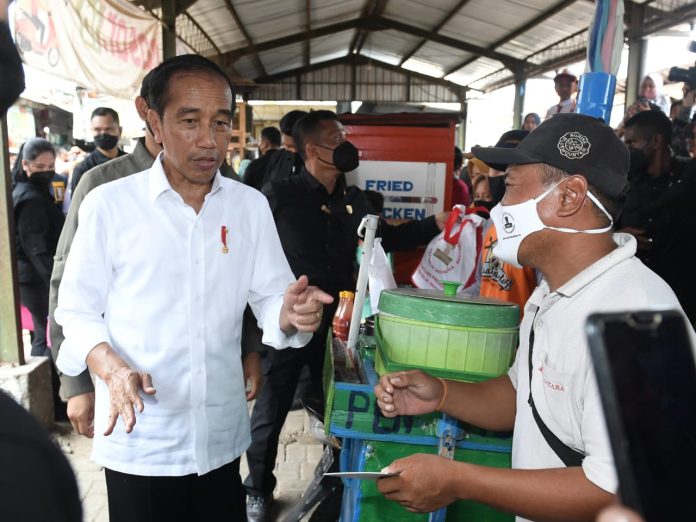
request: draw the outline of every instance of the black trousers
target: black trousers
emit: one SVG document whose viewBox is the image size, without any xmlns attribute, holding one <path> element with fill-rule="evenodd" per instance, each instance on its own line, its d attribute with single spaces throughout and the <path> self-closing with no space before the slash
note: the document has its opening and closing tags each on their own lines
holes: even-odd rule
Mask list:
<svg viewBox="0 0 696 522">
<path fill-rule="evenodd" d="M 47 344 L 48 299 L 49 289 L 45 284 L 38 282 L 34 283 L 19 283 L 21 303 L 31 312 L 34 327 L 31 352 L 31 356 L 48 356 L 51 369 L 53 403 L 56 420 L 62 421 L 67 420 L 66 413 L 66 407 L 59 395 L 60 381 L 54 361 Z"/>
<path fill-rule="evenodd" d="M 48 312 L 49 289 L 44 283 L 20 283 L 20 296 L 21 302 L 31 313 L 34 326 L 31 355 L 34 356 L 50 356 L 47 344 L 47 339 L 46 335 Z"/>
<path fill-rule="evenodd" d="M 302 368 L 306 365 L 309 369 L 310 381 L 308 393 L 311 397 L 323 400 L 323 389 L 322 380 L 327 331 L 332 315 L 325 312 L 322 327 L 316 332 L 308 345 L 299 349 L 288 348 L 281 350 L 270 350 L 263 362 L 264 380 L 263 386 L 254 406 L 251 417 L 251 444 L 246 453 L 249 469 L 249 474 L 244 483 L 248 495 L 270 497 L 277 482 L 273 472 L 277 455 L 279 438 L 283 425 L 290 410 Z"/>
<path fill-rule="evenodd" d="M 105 469 L 110 522 L 202 522 L 215 521 L 246 522 L 245 496 L 239 473 L 240 458 L 231 463 L 201 476 L 195 474 L 176 477 L 156 477 L 132 475 Z"/>
</svg>

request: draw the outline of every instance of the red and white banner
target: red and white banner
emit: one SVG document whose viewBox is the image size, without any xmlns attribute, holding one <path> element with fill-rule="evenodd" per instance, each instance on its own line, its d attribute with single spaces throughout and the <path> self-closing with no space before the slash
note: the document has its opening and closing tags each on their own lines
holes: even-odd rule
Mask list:
<svg viewBox="0 0 696 522">
<path fill-rule="evenodd" d="M 161 36 L 160 23 L 149 14 L 125 0 L 17 0 L 14 5 L 14 17 L 15 39 L 24 61 L 28 65 L 71 80 L 87 88 L 118 97 L 131 99 L 138 93 L 143 76 L 160 62 Z"/>
</svg>

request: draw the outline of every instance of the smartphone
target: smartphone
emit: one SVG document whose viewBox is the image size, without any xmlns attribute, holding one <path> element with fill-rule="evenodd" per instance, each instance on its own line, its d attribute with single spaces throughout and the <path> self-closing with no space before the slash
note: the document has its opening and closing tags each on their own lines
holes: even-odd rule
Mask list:
<svg viewBox="0 0 696 522">
<path fill-rule="evenodd" d="M 675 310 L 593 314 L 588 318 L 586 329 L 618 475 L 620 497 L 624 504 L 640 513 L 646 521 L 696 520 L 696 360 L 683 314 Z"/>
</svg>

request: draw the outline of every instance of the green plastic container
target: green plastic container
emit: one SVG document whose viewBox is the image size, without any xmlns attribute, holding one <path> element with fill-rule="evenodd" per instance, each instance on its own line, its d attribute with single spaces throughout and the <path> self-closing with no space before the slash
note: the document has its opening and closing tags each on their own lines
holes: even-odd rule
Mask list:
<svg viewBox="0 0 696 522">
<path fill-rule="evenodd" d="M 457 296 L 446 296 L 437 291 L 410 289 L 383 291 L 380 300 L 380 313 L 377 318 L 375 332 L 378 347 L 375 357 L 375 368 L 378 374 L 407 369 L 424 369 L 432 374 L 440 377 L 473 382 L 485 380 L 505 374 L 513 361 L 518 342 L 519 309 L 516 304 L 491 299 Z"/>
<path fill-rule="evenodd" d="M 400 288 L 381 292 L 379 303 L 380 317 L 387 316 L 392 316 L 441 325 L 482 328 L 517 328 L 519 324 L 519 309 L 516 304 L 496 299 L 466 296 L 459 294 L 450 297 L 440 291 L 434 290 Z"/>
<path fill-rule="evenodd" d="M 350 519 L 354 522 L 392 521 L 397 522 L 424 522 L 428 520 L 428 514 L 418 514 L 409 512 L 397 502 L 390 501 L 377 491 L 376 482 L 367 480 L 362 481 L 350 480 L 349 488 L 360 488 L 353 498 L 355 508 Z M 437 454 L 437 447 L 413 445 L 376 441 L 361 441 L 363 447 L 359 448 L 362 456 L 361 471 L 379 471 L 395 460 L 417 453 Z M 446 521 L 451 522 L 513 522 L 514 516 L 472 501 L 458 501 L 447 507 Z M 493 467 L 510 468 L 510 454 L 462 449 L 456 449 L 454 460 Z"/>
</svg>

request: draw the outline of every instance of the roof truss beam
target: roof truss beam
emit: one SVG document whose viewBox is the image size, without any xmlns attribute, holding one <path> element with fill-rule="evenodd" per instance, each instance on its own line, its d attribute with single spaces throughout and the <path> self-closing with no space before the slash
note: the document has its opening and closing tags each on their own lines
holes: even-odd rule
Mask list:
<svg viewBox="0 0 696 522">
<path fill-rule="evenodd" d="M 388 0 L 367 0 L 361 12 L 361 18 L 378 17 L 384 13 Z M 349 48 L 349 54 L 360 53 L 368 36 L 368 31 L 364 29 L 360 29 L 356 31 Z"/>
<path fill-rule="evenodd" d="M 696 19 L 696 4 L 687 4 L 669 13 L 663 12 L 646 4 L 646 15 L 649 9 L 653 17 L 652 21 L 645 23 L 641 31 L 642 35 L 648 35 L 685 22 Z M 582 60 L 586 54 L 586 49 L 580 49 L 566 54 L 550 61 L 537 65 L 526 64 L 525 76 L 530 77 Z M 515 79 L 511 76 L 492 83 L 486 86 L 486 91 L 490 91 L 513 84 Z M 571 35 L 564 39 L 534 53 L 526 58 L 526 60 L 536 55 L 577 36 L 585 31 L 584 29 Z M 633 2 L 627 1 L 627 10 L 632 8 Z M 492 75 L 500 72 L 496 71 Z"/>
<path fill-rule="evenodd" d="M 551 8 L 530 21 L 521 26 L 517 29 L 490 45 L 487 49 L 493 50 L 532 29 L 550 18 L 578 0 L 563 0 Z M 475 57 L 464 61 L 446 71 L 445 76 L 453 73 L 474 62 L 479 57 Z"/>
<path fill-rule="evenodd" d="M 269 50 L 297 43 L 306 40 L 308 33 L 312 39 L 350 29 L 362 29 L 369 32 L 392 29 L 423 38 L 457 49 L 467 52 L 481 55 L 501 62 L 507 67 L 512 67 L 521 60 L 453 38 L 434 33 L 414 26 L 381 16 L 370 16 L 333 24 L 268 41 L 248 45 L 242 48 L 236 49 L 222 55 L 222 63 L 231 64 L 242 56 Z"/>
<path fill-rule="evenodd" d="M 665 12 L 657 9 L 650 6 L 646 6 L 646 14 L 652 14 L 656 17 L 651 21 L 646 23 L 642 31 L 643 35 L 651 34 L 674 26 L 683 23 L 693 20 L 696 16 L 696 4 L 692 2 L 670 12 Z"/>
<path fill-rule="evenodd" d="M 437 33 L 471 0 L 460 0 L 458 4 L 434 27 L 431 30 L 432 33 Z M 403 56 L 399 64 L 401 66 L 412 57 L 426 44 L 428 40 L 424 38 L 419 43 Z"/>
<path fill-rule="evenodd" d="M 187 12 L 183 12 L 184 16 L 197 28 L 219 55 L 221 51 L 220 50 L 213 40 L 208 34 L 192 16 Z"/>
<path fill-rule="evenodd" d="M 529 55 L 525 59 L 525 69 L 521 72 L 527 78 L 570 63 L 578 60 L 567 59 L 575 57 L 580 50 L 576 50 L 568 53 L 560 58 L 554 59 L 538 65 L 531 64 L 528 60 L 534 57 L 578 36 L 587 31 L 587 29 L 582 29 L 553 44 L 547 46 Z M 494 82 L 485 87 L 486 92 L 510 85 L 514 83 L 514 76 L 510 76 Z M 477 82 L 496 75 L 505 69 L 499 69 L 477 80 Z M 581 52 L 585 53 L 586 49 L 582 48 Z"/>
<path fill-rule="evenodd" d="M 254 47 L 254 43 L 250 35 L 241 20 L 237 11 L 230 0 L 225 0 L 225 5 L 230 13 L 234 19 L 237 26 L 242 33 L 246 41 L 248 46 Z M 258 52 L 254 52 L 254 60 L 258 68 L 264 76 L 268 74 L 259 56 Z"/>
<path fill-rule="evenodd" d="M 580 60 L 586 56 L 586 49 L 582 49 L 574 51 L 547 62 L 525 69 L 525 77 L 531 77 L 543 73 L 547 71 L 556 69 Z M 515 83 L 514 75 L 489 84 L 485 88 L 485 92 L 490 92 Z M 498 71 L 491 74 L 496 74 Z"/>
<path fill-rule="evenodd" d="M 379 17 L 376 22 L 381 29 L 392 29 L 426 39 L 447 46 L 467 52 L 480 55 L 503 63 L 506 67 L 513 68 L 520 60 L 510 56 L 460 40 L 442 35 L 385 17 Z"/>
<path fill-rule="evenodd" d="M 402 68 L 382 61 L 373 59 L 360 54 L 353 54 L 326 61 L 301 67 L 275 74 L 254 79 L 255 83 L 263 84 L 274 83 L 289 78 L 297 77 L 307 73 L 338 65 L 350 65 L 354 67 L 362 65 L 371 65 L 375 66 L 432 84 L 446 87 L 462 97 L 468 88 L 449 81 L 408 70 Z"/>
<path fill-rule="evenodd" d="M 310 64 L 311 46 L 311 38 L 308 36 L 311 31 L 311 0 L 305 0 L 305 16 L 306 26 L 305 39 L 303 45 L 303 57 L 304 65 L 306 66 Z"/>
<path fill-rule="evenodd" d="M 142 7 L 149 11 L 162 8 L 162 0 L 130 0 L 134 5 Z M 175 5 L 175 11 L 177 15 L 184 12 L 190 7 L 198 1 L 196 0 L 176 0 Z"/>
<path fill-rule="evenodd" d="M 359 19 L 354 19 L 321 27 L 275 39 L 257 43 L 241 48 L 230 51 L 221 55 L 221 63 L 228 65 L 233 63 L 238 59 L 249 54 L 257 53 L 287 46 L 303 41 L 308 38 L 316 38 L 359 27 L 363 22 Z"/>
</svg>

